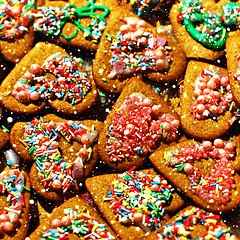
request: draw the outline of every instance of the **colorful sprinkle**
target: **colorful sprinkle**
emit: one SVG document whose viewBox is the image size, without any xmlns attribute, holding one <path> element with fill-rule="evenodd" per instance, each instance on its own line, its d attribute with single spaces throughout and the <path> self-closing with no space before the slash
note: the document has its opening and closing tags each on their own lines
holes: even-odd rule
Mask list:
<svg viewBox="0 0 240 240">
<path fill-rule="evenodd" d="M 75 62 L 68 56 L 64 56 L 60 53 L 56 53 L 47 58 L 42 67 L 37 64 L 32 64 L 28 72 L 25 73 L 24 77 L 19 79 L 14 86 L 14 90 L 11 94 L 19 101 L 25 103 L 36 101 L 40 99 L 50 101 L 56 99 L 64 100 L 69 102 L 74 105 L 82 101 L 92 88 L 91 83 L 87 77 L 86 73 L 79 71 L 77 66 Z M 46 74 L 52 74 L 58 79 L 51 79 Z"/>
<path fill-rule="evenodd" d="M 5 154 L 8 166 L 0 174 L 0 193 L 3 194 L 7 193 L 7 201 L 10 205 L 9 207 L 6 205 L 3 210 L 0 210 L 0 232 L 10 232 L 16 228 L 19 222 L 19 219 L 25 205 L 24 198 L 24 194 L 25 190 L 29 191 L 30 190 L 24 186 L 25 179 L 23 173 L 19 170 L 18 166 L 18 162 L 16 153 L 12 150 L 8 150 Z M 12 156 L 12 159 L 8 158 Z"/>
<path fill-rule="evenodd" d="M 49 37 L 59 38 L 60 36 L 66 39 L 66 40 L 70 40 L 76 37 L 79 31 L 83 32 L 85 38 L 91 40 L 95 43 L 97 43 L 101 37 L 102 33 L 105 28 L 106 24 L 106 19 L 109 14 L 109 10 L 106 6 L 94 4 L 95 0 L 89 0 L 87 4 L 80 8 L 73 4 L 67 4 L 64 8 L 52 7 L 39 7 L 37 12 L 38 13 L 34 14 L 35 21 L 33 26 L 35 31 L 38 31 Z M 76 29 L 72 35 L 66 35 L 62 33 L 63 28 L 67 22 L 70 22 L 76 26 Z M 81 24 L 81 20 L 90 17 L 91 21 L 86 28 Z"/>
<path fill-rule="evenodd" d="M 118 221 L 125 225 L 133 225 L 138 226 L 149 232 L 160 227 L 162 218 L 165 213 L 164 204 L 169 203 L 172 196 L 173 189 L 164 178 L 157 175 L 148 174 L 131 169 L 128 171 L 121 174 L 117 174 L 112 182 L 108 194 L 104 201 L 109 201 L 112 210 Z"/>
<path fill-rule="evenodd" d="M 222 9 L 222 14 L 218 14 L 211 12 L 204 13 L 203 10 L 202 4 L 200 0 L 184 0 L 180 5 L 180 9 L 179 13 L 177 17 L 178 21 L 184 25 L 186 29 L 193 39 L 200 43 L 205 47 L 210 49 L 217 50 L 224 47 L 226 40 L 228 36 L 228 31 L 232 31 L 230 29 L 239 27 L 240 21 L 239 22 L 240 16 L 240 5 L 233 2 L 226 3 Z M 202 27 L 199 27 L 201 23 Z"/>
<path fill-rule="evenodd" d="M 156 240 L 165 240 L 172 239 L 170 240 L 185 239 L 194 239 L 198 240 L 211 239 L 215 240 L 219 239 L 224 240 L 228 240 L 235 239 L 230 230 L 230 229 L 224 226 L 221 221 L 220 215 L 214 214 L 198 208 L 196 207 L 190 207 L 192 208 L 187 208 L 181 211 L 177 216 L 174 222 L 166 224 L 164 227 L 163 233 L 158 233 Z M 198 238 L 192 238 L 191 232 L 197 224 L 205 228 L 207 232 L 200 234 Z"/>
<path fill-rule="evenodd" d="M 82 178 L 84 174 L 84 163 L 90 159 L 92 151 L 91 147 L 98 135 L 98 133 L 93 126 L 89 128 L 80 122 L 75 122 L 71 121 L 65 122 L 55 122 L 51 121 L 45 123 L 42 118 L 39 119 L 35 118 L 25 126 L 25 130 L 23 142 L 29 147 L 29 152 L 32 156 L 37 166 L 38 174 L 38 178 L 46 188 L 61 189 L 65 193 L 69 188 L 73 187 L 78 188 L 76 181 Z M 63 137 L 67 142 L 76 141 L 83 145 L 76 154 L 76 158 L 73 163 L 64 161 L 61 154 L 58 141 L 60 137 Z"/>
<path fill-rule="evenodd" d="M 108 76 L 109 79 L 131 74 L 135 72 L 146 72 L 147 70 L 154 71 L 158 71 L 163 72 L 168 70 L 171 60 L 169 52 L 170 49 L 167 50 L 167 44 L 166 39 L 162 38 L 156 38 L 152 33 L 147 30 L 147 26 L 145 21 L 139 19 L 134 17 L 129 17 L 127 18 L 121 19 L 124 24 L 120 27 L 120 31 L 112 41 L 111 46 L 112 53 L 112 57 L 110 61 L 112 69 Z"/>
<path fill-rule="evenodd" d="M 5 40 L 15 39 L 19 38 L 25 33 L 29 31 L 29 27 L 33 20 L 31 14 L 33 10 L 35 7 L 35 1 L 33 0 L 22 0 L 24 1 L 16 0 L 2 0 L 0 3 L 0 39 Z"/>
<path fill-rule="evenodd" d="M 85 209 L 74 210 L 73 208 L 65 208 L 63 211 L 64 215 L 61 219 L 59 218 L 53 219 L 51 223 L 51 227 L 42 233 L 41 240 L 65 240 L 69 239 L 69 233 L 73 233 L 81 238 L 88 239 L 92 239 L 111 240 L 116 238 L 106 229 L 105 224 L 99 223 L 95 218 L 91 216 L 89 210 Z"/>
</svg>

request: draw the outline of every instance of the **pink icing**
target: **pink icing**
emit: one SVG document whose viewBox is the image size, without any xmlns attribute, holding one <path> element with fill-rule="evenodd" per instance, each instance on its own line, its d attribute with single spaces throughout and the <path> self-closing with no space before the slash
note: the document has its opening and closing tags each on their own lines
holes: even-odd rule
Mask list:
<svg viewBox="0 0 240 240">
<path fill-rule="evenodd" d="M 234 171 L 231 160 L 233 160 L 236 154 L 235 146 L 234 142 L 230 141 L 226 142 L 221 139 L 216 139 L 213 143 L 209 141 L 203 141 L 202 144 L 194 144 L 175 149 L 171 151 L 165 153 L 165 158 L 168 162 L 168 166 L 176 168 L 180 171 L 184 172 L 190 181 L 190 190 L 204 200 L 210 203 L 225 204 L 231 200 L 232 190 L 236 187 L 233 179 Z M 213 167 L 210 169 L 209 174 L 204 174 L 198 167 L 194 165 L 194 162 L 203 159 L 207 159 L 209 158 L 214 159 L 215 163 Z"/>
<path fill-rule="evenodd" d="M 195 86 L 194 93 L 195 99 L 190 110 L 193 115 L 193 117 L 199 120 L 209 118 L 209 117 L 214 119 L 228 110 L 233 102 L 233 96 L 232 94 L 228 76 L 223 73 L 217 69 L 204 69 L 197 78 L 195 82 Z"/>
<path fill-rule="evenodd" d="M 112 70 L 108 76 L 110 80 L 120 75 L 128 75 L 135 72 L 144 72 L 148 70 L 155 71 L 166 71 L 169 67 L 170 61 L 171 61 L 169 53 L 165 47 L 166 43 L 166 39 L 156 37 L 148 31 L 146 22 L 137 18 L 133 17 L 129 17 L 127 18 L 121 19 L 124 24 L 120 27 L 120 31 L 115 40 L 111 45 L 112 53 L 112 58 L 110 61 L 112 65 Z"/>
<path fill-rule="evenodd" d="M 136 154 L 141 155 L 146 155 L 150 150 L 156 146 L 157 141 L 171 141 L 177 138 L 178 134 L 178 128 L 180 125 L 179 121 L 172 115 L 168 113 L 161 113 L 160 111 L 161 105 L 155 105 L 151 99 L 140 93 L 133 93 L 128 97 L 127 97 L 119 109 L 116 110 L 112 120 L 112 122 L 107 133 L 108 141 L 107 147 L 109 158 L 113 161 L 122 161 L 125 159 L 131 160 Z"/>
</svg>

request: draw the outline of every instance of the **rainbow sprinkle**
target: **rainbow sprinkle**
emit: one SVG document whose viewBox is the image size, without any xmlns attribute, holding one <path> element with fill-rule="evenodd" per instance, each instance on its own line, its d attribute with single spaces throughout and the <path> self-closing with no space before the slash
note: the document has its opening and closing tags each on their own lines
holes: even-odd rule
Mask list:
<svg viewBox="0 0 240 240">
<path fill-rule="evenodd" d="M 31 95 L 37 94 L 38 98 L 49 101 L 56 99 L 64 100 L 69 102 L 74 105 L 82 101 L 91 89 L 91 83 L 87 77 L 87 74 L 84 72 L 80 72 L 75 62 L 68 56 L 64 56 L 60 53 L 57 53 L 50 56 L 44 63 L 42 67 L 39 67 L 38 73 L 32 74 L 30 79 L 20 78 L 14 87 L 14 91 L 12 93 L 17 100 L 19 95 L 23 88 L 26 92 L 27 96 L 29 96 L 27 101 L 32 102 Z M 58 79 L 51 79 L 45 74 L 52 74 Z"/>
<path fill-rule="evenodd" d="M 208 212 L 200 209 L 196 207 L 190 207 L 192 208 L 187 208 L 181 211 L 177 216 L 174 222 L 167 224 L 164 228 L 163 233 L 158 233 L 157 240 L 165 240 L 172 239 L 170 240 L 185 239 L 193 239 L 200 240 L 209 239 L 216 240 L 214 239 L 228 240 L 232 240 L 236 238 L 232 235 L 230 229 L 226 227 L 221 223 L 221 219 L 219 215 Z M 195 225 L 201 225 L 206 229 L 207 233 L 200 233 L 198 238 L 192 238 L 191 233 Z"/>
<path fill-rule="evenodd" d="M 65 208 L 63 211 L 65 216 L 69 217 L 71 222 L 70 223 L 63 226 L 60 226 L 56 228 L 52 228 L 48 229 L 42 233 L 40 240 L 65 240 L 69 239 L 69 233 L 73 233 L 81 238 L 88 239 L 93 239 L 110 240 L 115 239 L 111 234 L 106 228 L 105 224 L 102 224 L 98 222 L 95 218 L 91 216 L 90 211 L 84 208 L 79 210 L 75 210 L 72 208 Z"/>
<path fill-rule="evenodd" d="M 83 145 L 87 150 L 88 154 L 86 159 L 79 157 L 76 151 L 76 158 L 74 162 L 68 162 L 64 161 L 62 154 L 58 148 L 59 146 L 57 141 L 62 137 L 68 142 L 75 141 L 81 142 L 81 136 L 88 134 L 93 137 L 92 142 L 96 139 L 96 131 L 93 125 L 89 128 L 80 122 L 75 122 L 71 121 L 65 122 L 52 122 L 45 123 L 42 118 L 39 119 L 35 118 L 25 126 L 24 138 L 22 142 L 29 147 L 29 152 L 33 157 L 37 167 L 38 173 L 38 178 L 43 184 L 47 188 L 62 189 L 64 194 L 69 188 L 74 187 L 78 189 L 77 181 L 80 174 L 82 177 L 84 163 L 90 159 L 92 152 L 91 142 L 88 146 Z"/>
<path fill-rule="evenodd" d="M 31 12 L 35 7 L 35 1 L 33 0 L 22 0 L 24 1 L 16 0 L 1 0 L 0 3 L 0 39 L 5 40 L 16 39 L 20 37 L 25 33 L 29 31 L 29 28 L 30 24 L 33 20 L 31 16 Z"/>
<path fill-rule="evenodd" d="M 171 199 L 173 189 L 164 178 L 157 175 L 148 174 L 131 169 L 128 171 L 121 174 L 117 174 L 111 184 L 110 189 L 111 189 L 108 193 L 108 195 L 105 201 L 109 201 L 112 210 L 118 221 L 119 221 L 123 224 L 132 225 L 137 225 L 143 228 L 148 232 L 155 229 L 159 228 L 161 225 L 161 220 L 165 213 L 165 210 L 163 206 L 164 203 L 168 203 Z"/>
<path fill-rule="evenodd" d="M 24 191 L 29 190 L 24 184 L 25 180 L 24 176 L 20 170 L 15 166 L 11 166 L 11 163 L 9 166 L 5 168 L 5 170 L 0 173 L 0 193 L 4 195 L 7 191 L 7 201 L 10 205 L 9 207 L 6 205 L 3 210 L 0 210 L 1 220 L 1 230 L 8 232 L 14 229 L 19 222 L 19 218 L 23 209 L 25 205 L 24 195 Z M 8 228 L 5 229 L 5 225 L 8 226 L 11 224 L 10 229 Z M 4 220 L 3 219 L 3 215 L 4 217 L 5 215 Z M 7 159 L 10 161 L 12 160 Z"/>
</svg>

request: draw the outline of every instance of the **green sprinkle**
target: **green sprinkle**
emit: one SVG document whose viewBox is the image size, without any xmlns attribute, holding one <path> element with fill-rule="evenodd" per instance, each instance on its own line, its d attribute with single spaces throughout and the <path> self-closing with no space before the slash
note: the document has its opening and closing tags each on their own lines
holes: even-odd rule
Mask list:
<svg viewBox="0 0 240 240">
<path fill-rule="evenodd" d="M 106 97 L 106 96 L 103 92 L 99 92 L 99 96 L 102 97 Z"/>
<path fill-rule="evenodd" d="M 45 178 L 49 177 L 47 175 L 47 174 L 43 168 L 42 171 L 42 172 Z"/>
<path fill-rule="evenodd" d="M 29 150 L 29 152 L 30 154 L 34 152 L 35 148 L 35 146 L 31 146 Z"/>
<path fill-rule="evenodd" d="M 180 165 L 175 165 L 175 169 L 176 168 L 180 171 L 182 172 L 183 171 L 186 164 L 178 164 Z"/>
<path fill-rule="evenodd" d="M 3 125 L 2 124 L 2 128 L 5 132 L 9 132 L 9 129 L 7 128 Z"/>
<path fill-rule="evenodd" d="M 112 41 L 112 36 L 110 34 L 106 33 L 106 36 L 109 41 Z"/>
<path fill-rule="evenodd" d="M 30 192 L 30 188 L 29 188 L 25 186 L 23 186 L 25 190 Z"/>
</svg>

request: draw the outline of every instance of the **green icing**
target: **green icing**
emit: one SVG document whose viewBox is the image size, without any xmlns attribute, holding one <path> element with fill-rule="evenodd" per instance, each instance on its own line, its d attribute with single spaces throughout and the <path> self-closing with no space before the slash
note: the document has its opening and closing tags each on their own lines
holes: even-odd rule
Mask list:
<svg viewBox="0 0 240 240">
<path fill-rule="evenodd" d="M 222 15 L 220 14 L 210 12 L 206 13 L 203 12 L 202 5 L 200 0 L 185 0 L 180 6 L 180 13 L 178 17 L 178 21 L 183 23 L 186 29 L 193 39 L 194 39 L 200 43 L 205 47 L 210 49 L 217 50 L 223 48 L 225 44 L 228 34 L 229 28 L 235 28 L 239 26 L 240 22 L 240 5 L 232 2 L 225 4 L 222 9 Z"/>
<path fill-rule="evenodd" d="M 39 7 L 37 15 L 38 21 L 35 22 L 34 27 L 34 31 L 39 31 L 43 33 L 47 36 L 53 37 L 57 37 L 61 36 L 67 40 L 70 40 L 76 37 L 79 31 L 83 31 L 85 38 L 90 39 L 96 42 L 100 39 L 102 32 L 106 25 L 106 18 L 109 14 L 110 11 L 108 7 L 101 5 L 94 5 L 95 0 L 90 0 L 86 5 L 80 8 L 73 4 L 67 4 L 64 8 L 50 7 Z M 68 22 L 75 24 L 76 28 L 72 34 L 68 35 L 63 34 L 62 30 L 64 26 Z M 81 24 L 81 20 L 85 18 L 90 18 L 91 22 L 86 28 Z"/>
</svg>

